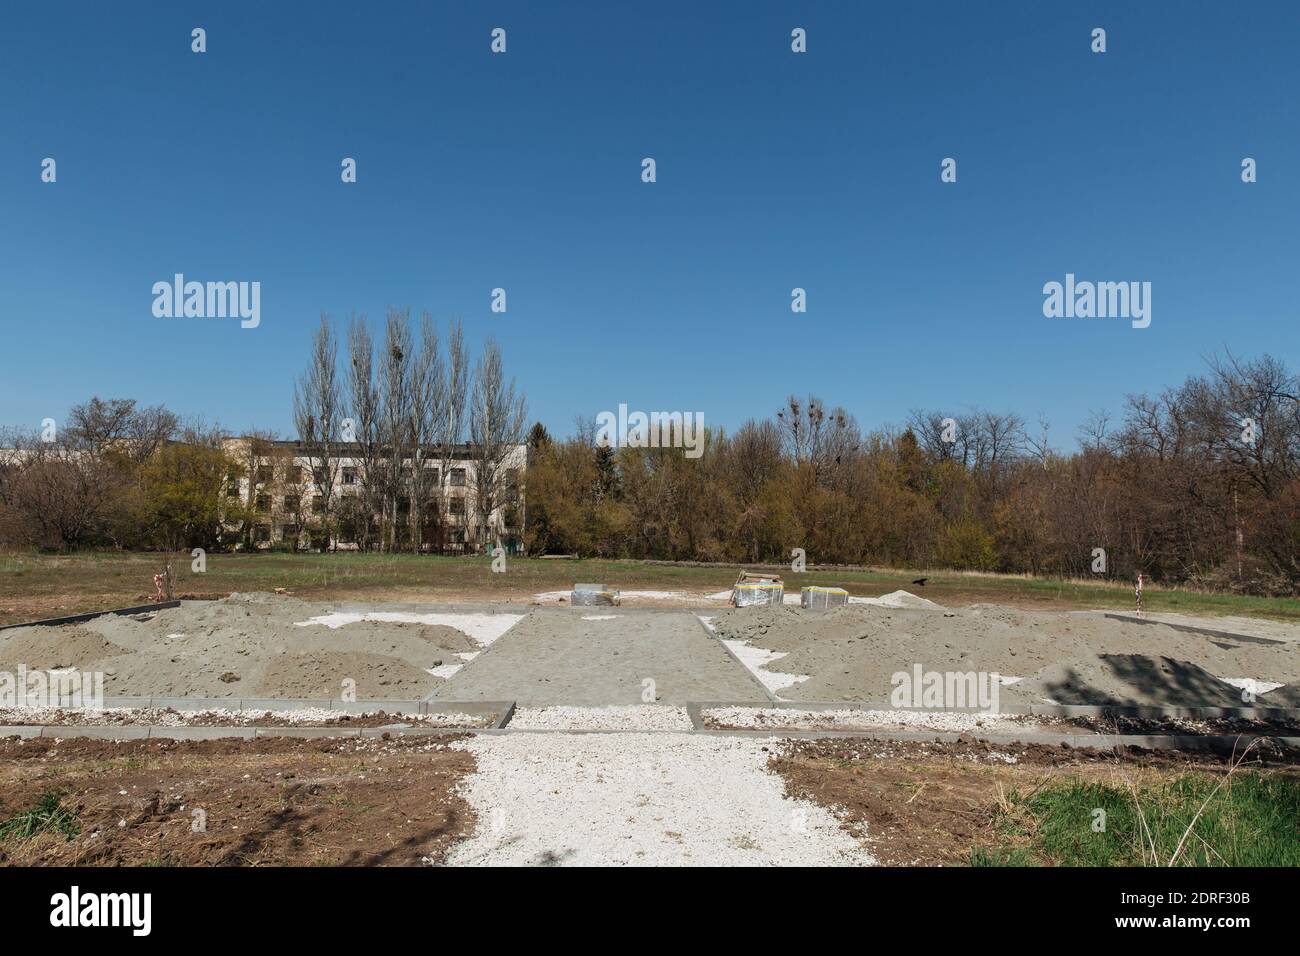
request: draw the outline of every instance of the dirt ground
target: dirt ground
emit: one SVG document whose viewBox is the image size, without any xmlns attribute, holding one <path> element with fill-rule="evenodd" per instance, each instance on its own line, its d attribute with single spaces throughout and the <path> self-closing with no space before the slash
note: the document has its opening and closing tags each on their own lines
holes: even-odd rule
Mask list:
<svg viewBox="0 0 1300 956">
<path fill-rule="evenodd" d="M 1300 707 L 1292 686 L 1300 676 L 1300 642 L 1229 639 L 1177 630 L 1165 625 L 1121 621 L 1101 616 L 1024 611 L 991 605 L 936 610 L 852 605 L 821 613 L 786 607 L 729 609 L 710 620 L 718 635 L 785 656 L 768 664 L 768 670 L 809 677 L 780 690 L 780 696 L 792 700 L 861 700 L 883 704 L 890 700 L 892 675 L 921 665 L 925 671 L 993 672 L 1020 680 L 1000 687 L 1002 703 L 1147 704 L 1178 706 L 1245 706 L 1240 688 L 1226 681 L 1247 678 L 1285 686 L 1259 695 L 1256 707 Z"/>
<path fill-rule="evenodd" d="M 1168 777 L 1193 768 L 1227 772 L 1222 760 L 1213 756 L 1172 752 L 1117 753 L 1031 746 L 989 746 L 976 742 L 908 743 L 848 738 L 831 740 L 788 741 L 773 746 L 769 766 L 784 779 L 789 797 L 811 800 L 836 811 L 847 831 L 863 840 L 882 865 L 966 865 L 974 848 L 992 845 L 999 806 L 1010 791 L 1028 793 L 1050 781 L 1069 778 L 1122 785 L 1125 777 L 1137 783 L 1145 779 Z M 1297 767 L 1278 765 L 1280 772 L 1297 773 Z M 1257 766 L 1260 762 L 1250 761 L 1242 766 Z"/>
<path fill-rule="evenodd" d="M 74 812 L 79 833 L 70 839 L 59 833 L 0 840 L 0 864 L 81 866 L 216 865 L 277 866 L 416 865 L 440 862 L 451 846 L 473 829 L 476 814 L 454 788 L 474 767 L 473 755 L 449 747 L 455 736 L 362 740 L 310 740 L 278 738 L 195 742 L 0 739 L 0 821 L 31 808 L 48 792 L 61 794 L 62 806 Z"/>
</svg>

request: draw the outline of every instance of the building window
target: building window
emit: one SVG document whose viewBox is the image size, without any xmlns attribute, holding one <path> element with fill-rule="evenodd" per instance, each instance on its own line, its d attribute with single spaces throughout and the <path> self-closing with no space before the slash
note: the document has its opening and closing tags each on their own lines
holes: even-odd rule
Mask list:
<svg viewBox="0 0 1300 956">
<path fill-rule="evenodd" d="M 300 466 L 290 466 L 287 471 L 287 478 L 288 482 L 295 484 L 302 482 L 303 472 L 303 468 Z"/>
<path fill-rule="evenodd" d="M 453 468 L 449 470 L 449 482 L 452 487 L 464 487 L 466 482 L 466 470 L 463 468 Z"/>
<path fill-rule="evenodd" d="M 269 525 L 263 524 L 259 524 L 255 526 L 254 535 L 256 543 L 268 543 L 270 540 L 270 534 L 271 530 Z"/>
<path fill-rule="evenodd" d="M 450 515 L 457 515 L 462 516 L 466 514 L 465 499 L 462 497 L 453 497 L 448 500 L 448 511 Z"/>
<path fill-rule="evenodd" d="M 286 495 L 284 498 L 284 510 L 288 512 L 297 512 L 300 505 L 300 497 L 297 495 Z"/>
<path fill-rule="evenodd" d="M 345 467 L 342 471 L 342 483 L 345 485 L 353 485 L 357 483 L 357 469 Z"/>
<path fill-rule="evenodd" d="M 325 499 L 323 495 L 315 495 L 312 500 L 312 511 L 316 514 L 323 514 L 325 510 Z"/>
<path fill-rule="evenodd" d="M 285 541 L 292 542 L 296 542 L 299 535 L 299 530 L 297 525 L 287 524 L 282 527 L 282 536 Z"/>
<path fill-rule="evenodd" d="M 256 496 L 255 507 L 257 511 L 265 513 L 270 511 L 270 497 L 261 493 Z"/>
<path fill-rule="evenodd" d="M 438 486 L 439 482 L 440 470 L 437 465 L 427 464 L 425 469 L 428 473 L 429 479 L 433 486 Z"/>
<path fill-rule="evenodd" d="M 237 498 L 240 494 L 240 487 L 238 478 L 230 475 L 227 480 L 226 496 L 232 498 Z"/>
<path fill-rule="evenodd" d="M 256 468 L 256 479 L 258 483 L 268 483 L 272 481 L 273 476 L 272 467 L 263 465 Z"/>
</svg>

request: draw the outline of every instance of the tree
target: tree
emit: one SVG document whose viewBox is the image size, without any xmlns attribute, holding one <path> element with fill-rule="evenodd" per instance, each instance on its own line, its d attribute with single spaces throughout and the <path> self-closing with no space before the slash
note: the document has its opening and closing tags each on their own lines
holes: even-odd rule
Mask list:
<svg viewBox="0 0 1300 956">
<path fill-rule="evenodd" d="M 304 458 L 308 461 L 314 492 L 320 501 L 319 518 L 325 549 L 333 544 L 333 511 L 335 488 L 339 470 L 340 430 L 346 413 L 337 378 L 337 342 L 327 315 L 322 313 L 319 326 L 313 338 L 312 352 L 307 370 L 294 389 L 294 418 Z M 305 499 L 308 488 L 303 488 L 300 493 Z"/>
<path fill-rule="evenodd" d="M 511 480 L 510 472 L 522 467 L 523 462 L 514 458 L 523 439 L 527 404 L 522 393 L 517 392 L 515 380 L 505 381 L 501 352 L 494 338 L 488 337 L 475 369 L 470 406 L 470 455 L 474 470 L 475 511 L 478 523 L 478 541 L 485 548 L 490 548 L 489 533 L 492 517 Z"/>
</svg>

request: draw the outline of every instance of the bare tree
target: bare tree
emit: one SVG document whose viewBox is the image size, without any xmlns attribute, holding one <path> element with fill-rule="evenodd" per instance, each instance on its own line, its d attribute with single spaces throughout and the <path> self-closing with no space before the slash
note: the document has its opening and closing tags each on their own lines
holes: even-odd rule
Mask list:
<svg viewBox="0 0 1300 956">
<path fill-rule="evenodd" d="M 426 311 L 421 318 L 420 345 L 411 373 L 410 435 L 412 448 L 411 511 L 411 531 L 413 550 L 419 552 L 423 546 L 430 502 L 430 483 L 428 473 L 431 445 L 436 440 L 439 424 L 446 418 L 447 379 L 438 336 L 430 315 Z"/>
<path fill-rule="evenodd" d="M 319 511 L 325 550 L 333 546 L 333 498 L 339 467 L 340 428 L 345 411 L 337 378 L 337 344 L 327 315 L 322 313 L 319 327 L 313 338 L 312 352 L 307 371 L 294 388 L 294 418 L 304 457 L 309 465 L 311 478 L 321 505 Z"/>
<path fill-rule="evenodd" d="M 471 457 L 474 468 L 475 510 L 479 526 L 478 540 L 485 548 L 489 546 L 489 533 L 492 514 L 502 499 L 510 478 L 508 465 L 512 455 L 523 441 L 526 415 L 526 403 L 523 394 L 516 391 L 515 381 L 505 382 L 501 352 L 495 340 L 489 336 L 475 369 L 470 410 Z"/>
<path fill-rule="evenodd" d="M 445 385 L 445 399 L 442 405 L 440 418 L 434 423 L 433 440 L 439 451 L 439 507 L 444 515 L 449 512 L 446 489 L 449 481 L 448 472 L 456 454 L 457 448 L 463 441 L 465 426 L 465 411 L 469 380 L 469 358 L 464 342 L 462 322 L 453 319 L 449 330 L 446 368 L 444 377 Z"/>
<path fill-rule="evenodd" d="M 403 494 L 409 486 L 409 458 L 412 397 L 411 390 L 412 348 L 408 309 L 390 309 L 386 315 L 383 361 L 379 371 L 382 433 L 381 441 L 386 453 L 384 475 L 385 549 L 392 550 L 396 545 L 402 500 L 409 501 Z"/>
<path fill-rule="evenodd" d="M 374 376 L 373 340 L 364 316 L 358 317 L 354 315 L 348 327 L 350 404 L 353 413 L 354 461 L 359 464 L 357 477 L 360 488 L 358 508 L 351 509 L 358 525 L 358 542 L 363 549 L 370 545 L 372 517 L 376 513 L 382 487 L 380 427 L 380 399 Z"/>
</svg>

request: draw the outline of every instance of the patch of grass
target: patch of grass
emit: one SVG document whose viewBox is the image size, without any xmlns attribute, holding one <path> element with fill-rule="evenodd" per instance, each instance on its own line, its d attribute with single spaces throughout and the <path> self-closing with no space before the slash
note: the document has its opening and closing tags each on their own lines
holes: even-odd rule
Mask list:
<svg viewBox="0 0 1300 956">
<path fill-rule="evenodd" d="M 0 823 L 0 840 L 15 839 L 28 839 L 47 832 L 61 833 L 68 841 L 80 833 L 80 826 L 75 813 L 61 806 L 61 794 L 55 791 L 48 791 L 43 794 L 34 808 L 19 813 Z"/>
<path fill-rule="evenodd" d="M 1068 781 L 1051 784 L 1029 795 L 1009 794 L 999 812 L 996 844 L 971 851 L 971 866 L 1059 865 L 1084 866 L 1300 866 L 1300 777 L 1247 771 L 1224 776 L 1199 773 L 1184 774 L 1170 780 L 1127 787 L 1091 782 Z"/>
</svg>

